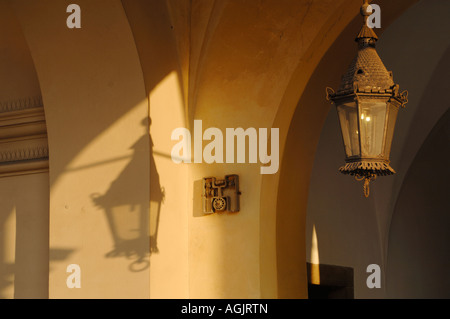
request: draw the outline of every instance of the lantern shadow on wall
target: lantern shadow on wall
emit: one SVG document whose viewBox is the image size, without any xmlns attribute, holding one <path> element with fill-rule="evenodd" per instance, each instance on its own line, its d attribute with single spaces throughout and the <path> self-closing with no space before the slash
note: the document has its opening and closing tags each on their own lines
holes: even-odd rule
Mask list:
<svg viewBox="0 0 450 319">
<path fill-rule="evenodd" d="M 364 181 L 364 195 L 369 198 L 369 183 L 375 180 L 377 176 L 383 176 L 395 174 L 394 169 L 390 165 L 389 159 L 398 111 L 400 107 L 405 107 L 408 101 L 408 91 L 400 93 L 398 84 L 394 83 L 392 72 L 387 71 L 375 48 L 375 44 L 378 38 L 373 29 L 369 27 L 367 22 L 372 10 L 366 0 L 361 8 L 361 13 L 364 18 L 363 26 L 355 40 L 358 44 L 358 53 L 343 76 L 340 86 L 336 92 L 332 88 L 327 88 L 327 99 L 336 106 L 346 155 L 346 165 L 340 168 L 341 173 L 354 176 L 359 181 Z"/>
<path fill-rule="evenodd" d="M 129 266 L 130 271 L 135 272 L 146 270 L 150 266 L 149 255 L 158 252 L 157 238 L 161 206 L 164 200 L 164 190 L 161 186 L 153 155 L 153 143 L 150 135 L 150 204 L 145 200 L 148 196 L 148 187 L 142 187 L 136 182 L 143 180 L 141 167 L 142 159 L 148 157 L 148 125 L 151 119 L 144 119 L 141 124 L 145 127 L 145 134 L 131 147 L 134 151 L 131 160 L 116 179 L 112 182 L 107 192 L 102 195 L 93 193 L 91 197 L 95 205 L 100 207 L 104 210 L 115 247 L 104 256 L 108 258 L 124 257 L 133 261 Z M 133 192 L 128 192 L 127 196 L 122 195 L 125 186 L 132 188 Z"/>
</svg>

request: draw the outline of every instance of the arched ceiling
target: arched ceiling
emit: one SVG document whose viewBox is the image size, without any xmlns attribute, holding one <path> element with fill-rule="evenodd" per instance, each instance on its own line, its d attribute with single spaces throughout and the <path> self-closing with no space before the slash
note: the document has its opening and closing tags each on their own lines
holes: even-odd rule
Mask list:
<svg viewBox="0 0 450 319">
<path fill-rule="evenodd" d="M 217 116 L 222 119 L 221 125 L 248 126 L 257 121 L 263 127 L 271 127 L 282 98 L 294 71 L 317 36 L 321 37 L 322 28 L 331 20 L 336 20 L 344 5 L 349 9 L 354 8 L 357 13 L 360 0 L 350 1 L 234 1 L 218 0 L 207 4 L 200 1 L 193 1 L 191 21 L 190 96 L 190 114 L 194 117 L 199 117 L 213 121 Z"/>
</svg>

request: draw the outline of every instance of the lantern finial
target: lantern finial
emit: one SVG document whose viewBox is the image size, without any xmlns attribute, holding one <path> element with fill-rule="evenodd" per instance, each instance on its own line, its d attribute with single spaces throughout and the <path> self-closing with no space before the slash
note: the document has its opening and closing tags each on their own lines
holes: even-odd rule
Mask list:
<svg viewBox="0 0 450 319">
<path fill-rule="evenodd" d="M 378 40 L 378 37 L 373 29 L 368 26 L 368 19 L 369 17 L 372 13 L 372 7 L 369 5 L 368 0 L 364 0 L 364 2 L 362 6 L 361 7 L 360 12 L 364 19 L 364 22 L 363 26 L 360 31 L 355 40 L 357 42 L 362 46 L 365 46 L 370 45 L 374 46 L 376 41 Z"/>
</svg>

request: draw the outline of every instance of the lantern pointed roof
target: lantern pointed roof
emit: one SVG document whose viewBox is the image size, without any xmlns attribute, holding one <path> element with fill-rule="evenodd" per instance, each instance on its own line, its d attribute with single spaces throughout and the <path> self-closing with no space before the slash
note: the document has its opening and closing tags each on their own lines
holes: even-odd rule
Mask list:
<svg viewBox="0 0 450 319">
<path fill-rule="evenodd" d="M 364 18 L 364 23 L 358 35 L 355 40 L 358 44 L 358 52 L 343 76 L 340 86 L 337 92 L 338 95 L 357 92 L 377 92 L 391 90 L 395 84 L 393 80 L 392 72 L 388 71 L 375 49 L 375 45 L 378 38 L 374 30 L 368 26 L 368 16 L 371 14 L 367 11 L 369 5 L 366 0 L 361 9 L 361 13 Z"/>
<path fill-rule="evenodd" d="M 356 86 L 358 91 L 369 92 L 376 92 L 390 90 L 395 84 L 393 80 L 392 72 L 389 72 L 386 68 L 374 47 L 368 46 L 359 49 L 355 57 L 345 73 L 344 74 L 339 88 L 337 94 L 349 91 L 353 92 Z"/>
</svg>

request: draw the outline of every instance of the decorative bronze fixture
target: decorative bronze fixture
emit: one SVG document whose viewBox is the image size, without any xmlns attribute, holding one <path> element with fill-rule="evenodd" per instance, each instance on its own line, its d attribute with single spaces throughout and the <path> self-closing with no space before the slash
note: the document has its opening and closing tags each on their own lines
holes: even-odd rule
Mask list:
<svg viewBox="0 0 450 319">
<path fill-rule="evenodd" d="M 369 184 L 379 176 L 383 176 L 395 174 L 395 170 L 391 168 L 389 158 L 398 111 L 400 107 L 405 107 L 408 102 L 408 91 L 400 93 L 398 84 L 394 84 L 392 72 L 387 71 L 375 48 L 375 44 L 378 38 L 373 29 L 369 27 L 367 22 L 372 10 L 366 0 L 361 8 L 361 14 L 364 18 L 364 25 L 355 40 L 358 44 L 358 53 L 343 76 L 340 86 L 336 92 L 330 88 L 326 88 L 327 100 L 331 101 L 336 107 L 339 119 L 346 156 L 346 165 L 338 169 L 344 174 L 352 175 L 359 181 L 364 181 L 364 195 L 369 198 Z"/>
<path fill-rule="evenodd" d="M 240 205 L 239 176 L 237 175 L 226 175 L 224 180 L 219 180 L 214 177 L 204 178 L 203 181 L 203 191 L 202 195 L 203 201 L 203 211 L 205 214 L 209 214 L 227 212 L 236 213 L 240 211 Z"/>
</svg>

